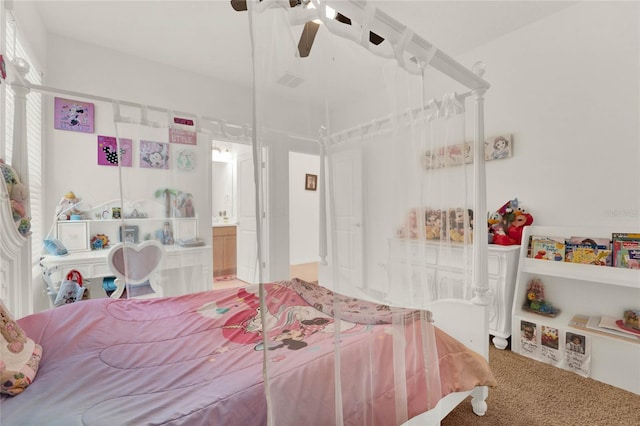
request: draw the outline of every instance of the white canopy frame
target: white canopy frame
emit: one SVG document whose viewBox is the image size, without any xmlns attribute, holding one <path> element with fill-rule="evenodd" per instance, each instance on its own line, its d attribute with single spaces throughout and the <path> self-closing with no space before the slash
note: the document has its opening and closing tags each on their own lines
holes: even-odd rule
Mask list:
<svg viewBox="0 0 640 426">
<path fill-rule="evenodd" d="M 252 31 L 254 51 L 262 48 L 266 53 L 261 67 L 254 62 L 254 96 L 258 99 L 257 76 L 269 80 L 265 76 L 272 65 L 273 52 L 268 44 L 261 44 L 260 33 L 268 30 L 268 25 L 262 26 L 258 15 L 266 16 L 266 9 L 280 8 L 277 14 L 269 15 L 264 21 L 274 20 L 281 27 L 288 19 L 291 26 L 301 24 L 315 18 L 324 22 L 328 30 L 360 43 L 370 51 L 384 58 L 396 58 L 399 64 L 411 73 L 424 75 L 423 70 L 428 65 L 471 90 L 461 95 L 449 95 L 448 101 L 459 103 L 470 96 L 474 97 L 475 128 L 473 141 L 474 163 L 473 210 L 481 219 L 486 211 L 484 153 L 484 95 L 490 84 L 482 79 L 484 68 L 480 63 L 472 72 L 382 12 L 378 11 L 361 1 L 322 2 L 311 0 L 302 4 L 311 3 L 315 6 L 315 11 L 301 8 L 291 8 L 288 2 L 280 0 L 247 1 L 251 23 L 255 12 L 255 35 Z M 487 275 L 487 236 L 480 224 L 473 238 L 472 304 L 482 307 L 478 324 L 487 322 L 485 307 L 489 304 L 489 291 Z M 332 144 L 356 137 L 370 128 L 379 128 L 402 118 L 393 116 L 383 118 L 334 135 L 327 135 L 325 129 L 320 129 L 320 182 L 332 188 L 331 158 L 327 154 Z M 327 261 L 327 215 L 334 215 L 326 210 L 326 192 L 321 192 L 321 226 L 320 257 L 323 263 Z M 324 5 L 334 6 L 336 11 L 353 19 L 359 25 L 341 26 L 324 16 Z M 381 34 L 394 46 L 391 50 L 371 46 L 368 41 L 369 30 Z M 260 145 L 260 130 L 256 104 L 260 102 L 272 106 L 265 98 L 254 101 L 254 154 Z M 344 420 L 341 411 L 341 384 L 335 387 L 336 421 Z M 474 412 L 481 414 L 487 409 L 483 396 L 474 395 Z M 334 351 L 335 373 L 340 371 L 341 350 L 338 343 Z M 286 401 L 268 396 L 268 400 L 276 407 L 273 411 L 278 412 Z M 260 291 L 262 323 L 266 324 L 266 308 L 262 304 L 266 294 Z M 484 356 L 488 357 L 488 345 L 478 343 L 474 348 Z M 476 342 L 487 341 L 488 330 L 485 326 L 482 335 L 476 335 Z M 276 390 L 270 393 L 274 396 L 281 390 L 276 378 L 273 382 Z M 332 238 L 332 250 L 335 256 L 335 238 Z M 433 317 L 446 318 L 441 311 Z M 256 204 L 260 204 L 260 195 L 256 193 Z M 417 112 L 428 109 L 426 105 L 417 109 Z M 331 264 L 337 265 L 336 258 L 331 258 Z M 470 319 L 471 313 L 466 313 L 461 315 Z M 336 340 L 340 339 L 337 326 Z M 406 114 L 412 116 L 416 111 L 411 111 Z M 342 293 L 351 296 L 359 297 L 351 293 Z M 256 184 L 260 183 L 255 172 Z M 265 366 L 268 357 L 265 352 Z M 337 374 L 334 382 L 339 382 Z M 330 207 L 335 204 L 329 200 Z M 282 40 L 291 41 L 283 36 Z M 272 41 L 271 45 L 279 44 Z"/>
</svg>

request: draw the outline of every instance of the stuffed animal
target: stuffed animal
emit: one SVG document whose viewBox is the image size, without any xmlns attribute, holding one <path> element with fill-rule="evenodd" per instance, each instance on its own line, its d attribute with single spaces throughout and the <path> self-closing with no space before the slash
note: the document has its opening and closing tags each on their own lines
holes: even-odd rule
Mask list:
<svg viewBox="0 0 640 426">
<path fill-rule="evenodd" d="M 15 183 L 10 193 L 10 198 L 14 221 L 19 221 L 26 216 L 26 207 L 25 205 L 28 198 L 27 194 L 27 190 L 25 185 L 21 183 Z"/>
<path fill-rule="evenodd" d="M 21 183 L 15 170 L 9 165 L 3 162 L 5 161 L 0 158 L 0 167 L 8 194 L 12 213 L 12 217 L 15 222 L 19 232 L 25 236 L 29 235 L 31 226 L 30 219 L 27 215 L 26 205 L 28 200 L 28 193 L 26 185 Z"/>
<path fill-rule="evenodd" d="M 510 238 L 514 240 L 515 244 L 521 244 L 523 230 L 525 226 L 530 226 L 533 222 L 533 216 L 530 214 L 521 210 L 520 209 L 509 227 L 507 233 Z"/>
<path fill-rule="evenodd" d="M 8 313 L 2 309 L 0 312 L 0 333 L 6 341 L 6 348 L 12 353 L 19 353 L 23 350 L 24 346 L 27 342 L 27 339 L 23 331 Z"/>
<path fill-rule="evenodd" d="M 75 194 L 71 191 L 62 197 L 57 206 L 56 211 L 56 217 L 60 220 L 69 220 L 72 214 L 82 214 L 75 206 L 80 203 L 81 200 L 77 198 Z"/>
</svg>

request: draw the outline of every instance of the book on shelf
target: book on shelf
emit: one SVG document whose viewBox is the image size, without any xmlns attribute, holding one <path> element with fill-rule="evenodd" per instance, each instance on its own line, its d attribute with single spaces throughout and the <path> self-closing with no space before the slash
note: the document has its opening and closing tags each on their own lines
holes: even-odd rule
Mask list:
<svg viewBox="0 0 640 426">
<path fill-rule="evenodd" d="M 612 233 L 612 266 L 621 268 L 640 269 L 640 233 Z"/>
<path fill-rule="evenodd" d="M 573 236 L 566 240 L 565 253 L 565 261 L 574 263 L 600 265 L 601 266 L 611 266 L 612 260 L 611 241 L 607 238 L 599 238 L 589 237 Z"/>
<path fill-rule="evenodd" d="M 556 261 L 564 261 L 566 244 L 564 237 L 535 236 L 531 236 L 531 257 L 537 259 Z"/>
<path fill-rule="evenodd" d="M 618 325 L 618 320 L 612 317 L 604 316 L 597 316 L 575 315 L 569 322 L 569 326 L 598 334 L 606 335 L 638 343 L 640 343 L 640 332 L 631 332 L 623 328 Z"/>
</svg>

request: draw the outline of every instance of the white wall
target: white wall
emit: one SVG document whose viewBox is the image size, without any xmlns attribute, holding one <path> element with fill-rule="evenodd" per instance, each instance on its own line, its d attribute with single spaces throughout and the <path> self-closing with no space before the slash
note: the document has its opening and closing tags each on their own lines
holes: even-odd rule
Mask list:
<svg viewBox="0 0 640 426">
<path fill-rule="evenodd" d="M 289 153 L 289 198 L 290 260 L 291 265 L 319 261 L 319 200 L 320 191 L 305 190 L 305 174 L 314 174 L 319 176 L 320 164 L 319 156 L 293 152 Z"/>
<path fill-rule="evenodd" d="M 638 167 L 640 163 L 639 105 L 639 38 L 639 2 L 582 2 L 545 20 L 526 27 L 464 56 L 466 64 L 481 59 L 488 64 L 487 79 L 493 84 L 487 95 L 487 134 L 513 133 L 515 156 L 508 160 L 487 163 L 488 205 L 496 208 L 510 198 L 517 196 L 534 216 L 536 225 L 615 225 L 626 231 L 640 230 L 640 201 Z"/>
<path fill-rule="evenodd" d="M 457 58 L 463 64 L 470 66 L 481 59 L 488 65 L 485 77 L 492 85 L 486 95 L 486 136 L 510 132 L 514 137 L 514 155 L 511 159 L 487 162 L 487 207 L 492 211 L 516 196 L 534 216 L 536 225 L 614 225 L 625 231 L 640 230 L 640 198 L 638 168 L 640 163 L 639 98 L 639 2 L 582 2 L 545 19 L 508 34 Z M 381 107 L 367 99 L 334 112 L 334 122 L 346 127 L 382 116 Z M 461 90 L 439 76 L 430 76 L 426 83 L 432 93 L 439 94 L 447 90 Z M 472 111 L 473 103 L 468 101 L 468 108 Z"/>
</svg>

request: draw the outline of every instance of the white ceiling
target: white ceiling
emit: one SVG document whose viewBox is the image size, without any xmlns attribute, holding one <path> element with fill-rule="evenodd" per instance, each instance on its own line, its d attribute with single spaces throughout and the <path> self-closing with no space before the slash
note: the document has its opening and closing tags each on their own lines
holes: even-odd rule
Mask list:
<svg viewBox="0 0 640 426">
<path fill-rule="evenodd" d="M 249 87 L 252 67 L 247 13 L 233 11 L 228 0 L 146 0 L 134 1 L 94 0 L 74 1 L 43 0 L 35 2 L 48 32 L 104 47 Z M 455 56 L 559 11 L 576 2 L 552 1 L 370 1 L 376 6 L 451 56 Z M 316 45 L 322 35 L 321 31 L 316 38 Z"/>
</svg>

